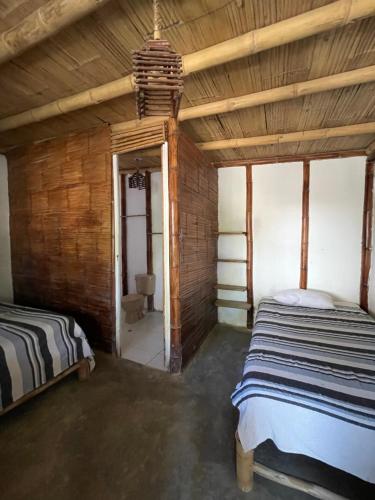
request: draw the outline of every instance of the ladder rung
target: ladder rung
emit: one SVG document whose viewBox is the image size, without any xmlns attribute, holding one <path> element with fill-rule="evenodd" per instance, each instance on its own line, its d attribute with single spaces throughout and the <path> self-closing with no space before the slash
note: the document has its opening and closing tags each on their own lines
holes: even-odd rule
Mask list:
<svg viewBox="0 0 375 500">
<path fill-rule="evenodd" d="M 217 259 L 217 262 L 222 262 L 239 263 L 247 263 L 247 260 L 237 259 Z"/>
<path fill-rule="evenodd" d="M 246 291 L 248 287 L 244 286 L 235 285 L 221 284 L 216 284 L 215 287 L 217 289 L 225 290 L 240 291 Z"/>
<path fill-rule="evenodd" d="M 215 234 L 222 235 L 245 235 L 248 233 L 246 232 L 238 232 L 232 231 L 234 232 L 219 232 Z"/>
<path fill-rule="evenodd" d="M 214 304 L 218 307 L 222 307 L 240 309 L 250 310 L 252 307 L 252 305 L 246 302 L 240 301 L 233 301 L 229 300 L 217 299 Z"/>
</svg>

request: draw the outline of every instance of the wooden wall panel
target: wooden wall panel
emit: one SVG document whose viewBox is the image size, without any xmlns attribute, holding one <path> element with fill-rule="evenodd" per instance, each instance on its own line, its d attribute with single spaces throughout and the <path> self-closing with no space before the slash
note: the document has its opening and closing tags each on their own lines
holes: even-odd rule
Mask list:
<svg viewBox="0 0 375 500">
<path fill-rule="evenodd" d="M 112 351 L 114 338 L 113 252 L 112 241 L 112 176 L 109 128 L 103 127 L 14 150 L 8 154 L 9 170 L 10 220 L 12 262 L 15 302 L 26 305 L 37 306 L 67 313 L 73 315 L 85 331 L 91 342 Z"/>
<path fill-rule="evenodd" d="M 178 365 L 176 361 L 179 355 L 183 366 L 188 361 L 208 333 L 217 322 L 217 310 L 215 305 L 216 293 L 214 286 L 217 281 L 217 263 L 218 199 L 218 180 L 217 169 L 211 167 L 209 161 L 188 137 L 179 131 L 173 131 L 178 140 L 173 143 L 177 148 L 175 161 L 170 166 L 170 170 L 176 169 L 177 175 L 177 186 L 178 194 L 177 198 L 179 227 L 179 263 L 180 351 L 176 345 L 176 353 L 172 341 L 172 359 L 176 358 L 175 363 L 171 370 L 178 371 Z M 173 191 L 169 196 L 173 200 L 174 196 Z M 172 201 L 171 206 L 172 214 L 174 206 Z M 171 262 L 173 258 L 173 247 L 172 249 Z M 175 235 L 171 231 L 171 238 Z"/>
</svg>

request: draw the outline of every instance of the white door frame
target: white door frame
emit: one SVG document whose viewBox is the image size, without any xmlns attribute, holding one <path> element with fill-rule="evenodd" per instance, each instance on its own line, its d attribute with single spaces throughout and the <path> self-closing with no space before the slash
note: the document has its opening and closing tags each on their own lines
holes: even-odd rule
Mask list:
<svg viewBox="0 0 375 500">
<path fill-rule="evenodd" d="M 166 142 L 161 146 L 162 172 L 163 239 L 163 312 L 164 317 L 165 367 L 169 370 L 170 356 L 170 276 L 169 253 L 169 199 L 168 176 L 168 143 Z M 119 159 L 117 154 L 112 155 L 113 175 L 113 204 L 114 246 L 115 282 L 115 330 L 116 350 L 117 356 L 121 357 L 121 308 L 122 286 L 121 280 L 122 276 L 122 249 L 121 218 L 121 195 L 119 165 Z"/>
</svg>

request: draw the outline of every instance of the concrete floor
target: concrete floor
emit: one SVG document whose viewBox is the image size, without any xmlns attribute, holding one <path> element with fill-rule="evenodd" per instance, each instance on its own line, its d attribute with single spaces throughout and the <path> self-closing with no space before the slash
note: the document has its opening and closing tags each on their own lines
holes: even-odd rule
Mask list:
<svg viewBox="0 0 375 500">
<path fill-rule="evenodd" d="M 256 476 L 254 491 L 248 495 L 238 492 L 235 481 L 233 438 L 237 414 L 231 407 L 229 396 L 240 376 L 249 340 L 247 334 L 219 325 L 211 334 L 194 360 L 181 376 L 174 376 L 101 353 L 97 353 L 97 367 L 89 382 L 79 383 L 74 375 L 0 419 L 0 499 L 57 500 L 129 500 L 265 500 L 274 499 L 303 500 L 309 497 Z M 363 482 L 315 461 L 296 455 L 282 454 L 267 442 L 256 450 L 256 459 L 272 467 L 317 482 L 352 499 L 375 498 L 373 488 Z"/>
</svg>

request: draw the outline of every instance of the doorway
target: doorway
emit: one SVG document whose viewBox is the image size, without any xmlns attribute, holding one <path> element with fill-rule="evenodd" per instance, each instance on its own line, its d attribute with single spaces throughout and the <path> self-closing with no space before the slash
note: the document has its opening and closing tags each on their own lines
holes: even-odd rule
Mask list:
<svg viewBox="0 0 375 500">
<path fill-rule="evenodd" d="M 116 265 L 116 334 L 118 356 L 158 370 L 167 370 L 169 365 L 169 345 L 170 341 L 169 312 L 169 236 L 167 143 L 160 147 L 135 151 L 114 156 L 115 201 L 117 219 L 117 232 L 115 227 Z"/>
</svg>

